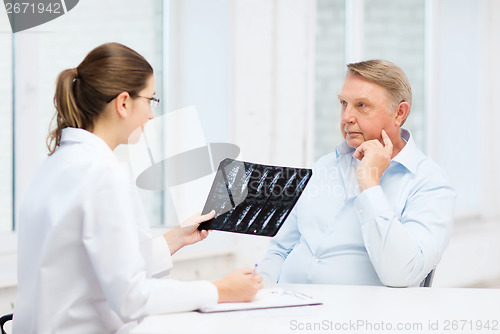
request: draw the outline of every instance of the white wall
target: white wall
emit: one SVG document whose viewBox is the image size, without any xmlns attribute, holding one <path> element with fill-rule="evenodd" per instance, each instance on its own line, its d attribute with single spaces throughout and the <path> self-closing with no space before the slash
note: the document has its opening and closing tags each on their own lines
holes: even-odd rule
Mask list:
<svg viewBox="0 0 500 334">
<path fill-rule="evenodd" d="M 433 286 L 440 287 L 463 287 L 486 286 L 493 284 L 498 288 L 500 285 L 500 224 L 496 221 L 486 221 L 472 217 L 463 221 L 459 221 L 452 236 L 448 249 L 443 256 L 442 260 L 435 273 Z"/>
<path fill-rule="evenodd" d="M 207 142 L 230 142 L 232 112 L 231 107 L 231 97 L 233 90 L 231 70 L 232 64 L 232 20 L 231 13 L 232 5 L 231 0 L 169 0 L 169 7 L 170 33 L 168 47 L 164 48 L 169 55 L 170 59 L 165 73 L 169 83 L 164 95 L 167 103 L 166 112 L 170 112 L 193 104 L 197 108 Z"/>
<path fill-rule="evenodd" d="M 447 170 L 458 193 L 456 226 L 449 247 L 436 273 L 436 284 L 440 286 L 468 286 L 500 278 L 500 206 L 498 202 L 500 188 L 499 159 L 500 150 L 496 144 L 496 128 L 499 123 L 500 106 L 496 103 L 499 87 L 500 68 L 498 61 L 500 54 L 500 22 L 497 15 L 500 11 L 500 2 L 493 0 L 476 1 L 472 0 L 442 0 L 432 2 L 432 41 L 429 62 L 430 67 L 429 106 L 427 111 L 428 137 L 428 154 Z"/>
<path fill-rule="evenodd" d="M 235 0 L 233 4 L 233 105 L 233 142 L 241 147 L 243 157 L 248 160 L 268 164 L 306 166 L 312 162 L 312 149 L 314 61 L 314 35 L 315 19 L 314 2 L 306 0 L 272 1 L 264 0 Z"/>
</svg>

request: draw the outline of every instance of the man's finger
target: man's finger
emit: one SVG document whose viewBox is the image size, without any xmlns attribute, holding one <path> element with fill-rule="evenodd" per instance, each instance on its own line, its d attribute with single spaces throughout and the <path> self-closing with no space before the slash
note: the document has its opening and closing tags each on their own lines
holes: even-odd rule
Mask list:
<svg viewBox="0 0 500 334">
<path fill-rule="evenodd" d="M 355 151 L 353 154 L 353 157 L 356 159 L 361 160 L 364 156 L 364 147 L 362 143 Z"/>
<path fill-rule="evenodd" d="M 384 142 L 384 146 L 387 152 L 391 154 L 392 157 L 393 148 L 393 145 L 391 140 L 390 139 L 390 138 L 385 131 L 386 130 L 382 130 L 382 137 Z"/>
</svg>

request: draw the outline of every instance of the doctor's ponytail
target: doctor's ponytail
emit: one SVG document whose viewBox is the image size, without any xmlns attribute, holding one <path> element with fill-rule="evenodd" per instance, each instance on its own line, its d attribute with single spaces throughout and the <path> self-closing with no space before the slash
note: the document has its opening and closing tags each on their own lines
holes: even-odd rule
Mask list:
<svg viewBox="0 0 500 334">
<path fill-rule="evenodd" d="M 73 86 L 77 78 L 77 69 L 68 69 L 61 72 L 58 76 L 56 83 L 56 92 L 54 96 L 54 102 L 57 112 L 54 116 L 53 120 L 55 119 L 57 123 L 56 128 L 51 131 L 47 140 L 47 145 L 49 149 L 49 155 L 53 153 L 56 147 L 59 146 L 62 129 L 66 127 L 83 128 L 83 120 L 75 99 Z"/>
<path fill-rule="evenodd" d="M 119 43 L 107 43 L 96 48 L 89 53 L 78 67 L 62 71 L 57 78 L 54 99 L 54 104 L 56 111 L 54 118 L 56 125 L 47 138 L 47 145 L 50 156 L 60 144 L 62 131 L 65 127 L 79 128 L 92 131 L 95 122 L 110 101 L 124 90 L 134 97 L 146 86 L 148 78 L 154 73 L 150 64 L 139 54 L 133 50 Z"/>
</svg>

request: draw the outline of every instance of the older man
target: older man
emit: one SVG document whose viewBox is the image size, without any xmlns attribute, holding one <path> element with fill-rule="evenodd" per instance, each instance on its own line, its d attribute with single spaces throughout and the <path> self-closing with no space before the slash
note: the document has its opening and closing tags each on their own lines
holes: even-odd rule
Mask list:
<svg viewBox="0 0 500 334">
<path fill-rule="evenodd" d="M 402 127 L 410 111 L 412 96 L 410 84 L 404 72 L 395 64 L 381 60 L 372 60 L 347 65 L 347 74 L 339 98 L 341 106 L 341 119 L 340 128 L 345 140 L 336 147 L 335 151 L 323 157 L 315 164 L 313 176 L 297 205 L 277 235 L 272 241 L 265 257 L 260 265 L 260 269 L 267 281 L 286 283 L 316 283 L 403 286 L 417 286 L 438 263 L 448 243 L 453 221 L 455 195 L 443 170 L 417 149 L 410 133 Z"/>
</svg>

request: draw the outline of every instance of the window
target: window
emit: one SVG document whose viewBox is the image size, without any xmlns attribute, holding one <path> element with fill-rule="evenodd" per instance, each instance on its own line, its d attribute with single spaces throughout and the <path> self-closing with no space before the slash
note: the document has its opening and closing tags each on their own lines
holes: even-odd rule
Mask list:
<svg viewBox="0 0 500 334">
<path fill-rule="evenodd" d="M 0 95 L 8 98 L 0 105 L 2 134 L 2 160 L 0 182 L 0 231 L 12 231 L 16 216 L 33 173 L 41 161 L 47 156 L 46 139 L 54 112 L 53 99 L 56 78 L 60 71 L 77 66 L 91 49 L 106 42 L 120 42 L 141 53 L 152 65 L 155 71 L 155 83 L 157 94 L 162 100 L 156 116 L 191 105 L 196 106 L 207 142 L 230 142 L 231 122 L 229 115 L 230 103 L 231 9 L 230 2 L 223 0 L 206 1 L 202 0 L 177 1 L 149 0 L 140 2 L 129 0 L 121 1 L 119 7 L 114 0 L 88 0 L 78 3 L 76 7 L 63 16 L 35 28 L 14 34 L 8 33 L 0 35 L 1 64 Z M 139 189 L 151 225 L 172 227 L 178 223 L 170 191 Z M 3 31 L 10 32 L 10 25 L 5 11 L 0 11 Z M 116 154 L 123 160 L 128 159 L 128 147 L 117 147 Z M 156 146 L 162 146 L 161 136 L 154 137 Z"/>
<path fill-rule="evenodd" d="M 13 102 L 12 98 L 13 92 L 13 81 L 12 44 L 12 35 L 9 33 L 0 33 L 0 74 L 0 96 L 2 97 L 0 105 L 0 233 L 12 231 L 13 213 L 13 163 L 13 133 L 12 129 L 13 121 Z M 10 25 L 5 11 L 0 10 L 0 32 L 10 32 Z"/>
<path fill-rule="evenodd" d="M 316 160 L 334 149 L 335 145 L 342 140 L 342 135 L 339 128 L 340 116 L 340 110 L 337 95 L 340 92 L 345 74 L 345 52 L 346 17 L 344 0 L 320 0 L 317 2 L 316 33 L 315 81 L 315 111 L 314 156 Z"/>
<path fill-rule="evenodd" d="M 404 126 L 411 130 L 419 147 L 423 148 L 425 141 L 424 107 L 425 55 L 425 1 L 421 0 L 398 1 L 388 0 L 351 1 L 337 0 L 318 0 L 317 5 L 316 50 L 316 90 L 315 103 L 316 107 L 315 124 L 315 155 L 316 159 L 331 151 L 343 139 L 339 129 L 340 111 L 337 95 L 341 88 L 345 74 L 347 63 L 369 59 L 385 59 L 393 62 L 402 68 L 408 76 L 413 89 L 413 102 L 410 116 Z"/>
<path fill-rule="evenodd" d="M 77 6 L 66 14 L 54 20 L 33 29 L 13 35 L 13 46 L 9 48 L 13 53 L 15 61 L 14 75 L 15 93 L 14 105 L 15 123 L 15 140 L 14 144 L 15 154 L 15 194 L 14 203 L 17 213 L 21 204 L 24 194 L 36 167 L 47 154 L 45 142 L 49 127 L 49 123 L 54 113 L 53 98 L 56 77 L 62 70 L 77 66 L 91 49 L 106 42 L 120 42 L 139 52 L 150 62 L 155 70 L 156 89 L 162 97 L 163 67 L 163 4 L 162 0 L 130 1 L 121 1 L 118 7 L 116 1 L 88 0 L 79 2 Z M 161 193 L 141 191 L 152 225 L 159 225 L 161 220 Z M 2 117 L 12 109 L 6 104 L 2 104 Z M 3 208 L 8 201 L 2 201 L 2 210 L 8 210 Z M 8 66 L 3 61 L 0 66 Z M 9 91 L 5 96 L 13 95 Z M 9 183 L 2 181 L 2 186 Z M 2 80 L 2 95 L 4 89 Z"/>
<path fill-rule="evenodd" d="M 393 62 L 402 68 L 408 77 L 412 87 L 412 104 L 410 116 L 404 127 L 410 129 L 418 147 L 425 150 L 425 118 L 424 114 L 425 96 L 425 39 L 425 0 L 394 1 L 390 0 L 371 0 L 365 2 L 363 50 L 365 59 L 385 59 Z"/>
</svg>

